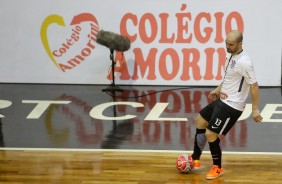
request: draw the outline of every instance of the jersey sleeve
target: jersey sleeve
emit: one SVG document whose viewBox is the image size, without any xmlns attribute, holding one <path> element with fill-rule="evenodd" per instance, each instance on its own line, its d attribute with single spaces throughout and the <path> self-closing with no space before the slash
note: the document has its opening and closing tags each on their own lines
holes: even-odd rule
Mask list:
<svg viewBox="0 0 282 184">
<path fill-rule="evenodd" d="M 252 63 L 251 60 L 247 59 L 243 59 L 240 66 L 240 73 L 243 77 L 244 75 L 245 81 L 246 79 L 247 84 L 252 84 L 256 82 L 257 82 L 257 80 L 255 74 L 254 68 Z"/>
</svg>

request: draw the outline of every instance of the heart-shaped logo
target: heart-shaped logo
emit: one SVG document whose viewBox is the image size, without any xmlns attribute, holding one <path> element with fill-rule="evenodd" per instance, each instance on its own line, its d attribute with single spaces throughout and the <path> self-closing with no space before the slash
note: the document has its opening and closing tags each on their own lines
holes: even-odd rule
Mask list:
<svg viewBox="0 0 282 184">
<path fill-rule="evenodd" d="M 55 14 L 46 17 L 42 24 L 40 33 L 41 39 L 43 45 L 45 50 L 52 61 L 60 70 L 64 72 L 68 70 L 72 69 L 77 66 L 88 57 L 89 57 L 91 53 L 95 48 L 96 40 L 96 36 L 99 31 L 99 25 L 97 20 L 95 16 L 89 13 L 81 13 L 81 14 L 74 16 L 69 26 L 71 30 L 71 35 L 67 36 L 67 37 L 63 43 L 58 43 L 59 47 L 56 49 L 51 49 L 47 32 L 50 25 L 55 24 L 60 25 L 58 26 L 66 27 L 65 22 L 62 16 Z M 83 38 L 87 39 L 87 42 L 83 44 L 80 50 L 73 53 L 71 49 L 77 45 L 82 43 L 79 41 Z M 64 61 L 59 60 L 68 54 L 72 56 Z M 88 32 L 84 32 L 83 28 L 87 27 Z M 82 22 L 85 25 L 81 26 Z"/>
</svg>

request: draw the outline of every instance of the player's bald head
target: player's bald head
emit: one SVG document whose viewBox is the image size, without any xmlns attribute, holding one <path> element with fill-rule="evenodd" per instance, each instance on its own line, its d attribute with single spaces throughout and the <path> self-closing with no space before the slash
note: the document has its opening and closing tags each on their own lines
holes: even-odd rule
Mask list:
<svg viewBox="0 0 282 184">
<path fill-rule="evenodd" d="M 238 43 L 243 41 L 243 36 L 241 32 L 237 30 L 234 30 L 230 31 L 227 35 L 227 40 L 228 40 L 232 42 L 236 42 Z"/>
</svg>

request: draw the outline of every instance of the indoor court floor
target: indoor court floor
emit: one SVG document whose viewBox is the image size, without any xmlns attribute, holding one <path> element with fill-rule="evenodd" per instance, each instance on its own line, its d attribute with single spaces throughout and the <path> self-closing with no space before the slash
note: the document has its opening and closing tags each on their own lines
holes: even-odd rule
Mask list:
<svg viewBox="0 0 282 184">
<path fill-rule="evenodd" d="M 0 183 L 20 184 L 37 183 L 77 183 L 81 184 L 104 183 L 143 184 L 147 183 L 160 184 L 198 184 L 207 183 L 211 184 L 268 183 L 275 184 L 282 183 L 282 87 L 260 87 L 260 109 L 264 120 L 260 123 L 255 123 L 251 117 L 251 101 L 250 96 L 247 101 L 246 109 L 240 119 L 226 136 L 220 136 L 223 153 L 223 162 L 224 176 L 214 180 L 206 180 L 205 176 L 212 163 L 208 145 L 206 145 L 201 161 L 201 169 L 187 174 L 179 174 L 175 167 L 177 156 L 183 153 L 192 153 L 195 133 L 195 118 L 199 110 L 210 102 L 207 98 L 208 94 L 215 87 L 179 86 L 120 86 L 113 91 L 107 85 L 68 85 L 34 84 L 0 84 Z"/>
</svg>

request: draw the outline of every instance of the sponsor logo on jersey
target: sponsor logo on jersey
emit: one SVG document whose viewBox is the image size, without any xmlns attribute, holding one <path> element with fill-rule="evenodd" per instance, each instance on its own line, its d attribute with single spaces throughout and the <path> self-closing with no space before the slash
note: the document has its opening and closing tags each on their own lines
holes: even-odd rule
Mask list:
<svg viewBox="0 0 282 184">
<path fill-rule="evenodd" d="M 231 67 L 232 70 L 236 64 L 236 62 L 237 61 L 233 60 L 231 62 L 230 68 Z"/>
</svg>

